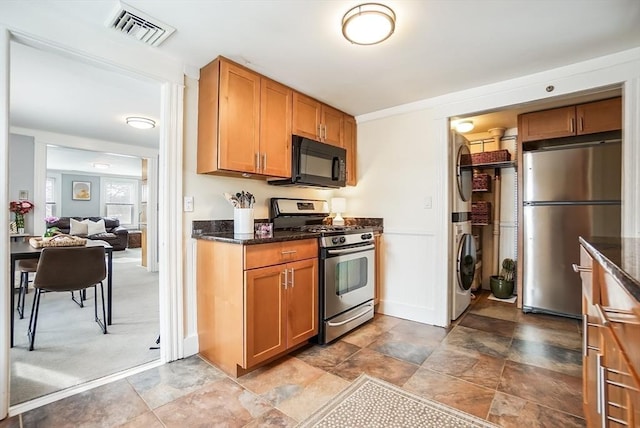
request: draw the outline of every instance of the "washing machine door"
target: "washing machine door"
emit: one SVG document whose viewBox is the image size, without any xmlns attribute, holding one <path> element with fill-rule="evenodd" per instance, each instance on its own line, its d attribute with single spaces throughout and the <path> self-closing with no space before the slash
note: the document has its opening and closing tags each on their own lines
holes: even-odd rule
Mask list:
<svg viewBox="0 0 640 428">
<path fill-rule="evenodd" d="M 457 186 L 460 198 L 465 202 L 470 200 L 472 192 L 472 186 L 473 180 L 472 171 L 471 156 L 469 148 L 465 143 L 459 146 L 457 154 L 456 168 L 457 182 Z"/>
<path fill-rule="evenodd" d="M 476 262 L 476 252 L 475 241 L 473 235 L 465 233 L 460 237 L 457 256 L 457 276 L 458 286 L 463 290 L 469 290 L 472 284 L 474 278 Z"/>
</svg>

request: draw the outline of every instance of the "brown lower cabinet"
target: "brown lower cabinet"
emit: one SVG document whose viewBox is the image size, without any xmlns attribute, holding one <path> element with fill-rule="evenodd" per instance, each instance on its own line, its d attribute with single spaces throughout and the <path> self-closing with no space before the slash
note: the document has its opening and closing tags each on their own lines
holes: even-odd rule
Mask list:
<svg viewBox="0 0 640 428">
<path fill-rule="evenodd" d="M 638 352 L 640 348 L 640 306 L 636 299 L 627 292 L 614 276 L 592 257 L 585 248 L 581 245 L 580 271 L 583 287 L 583 406 L 587 427 L 613 427 L 624 426 L 635 427 L 640 426 L 640 380 L 639 376 L 640 364 Z"/>
<path fill-rule="evenodd" d="M 200 354 L 229 374 L 237 377 L 304 344 L 318 333 L 318 279 L 317 240 L 304 240 L 252 245 L 244 245 L 218 241 L 198 240 L 197 253 L 198 330 Z"/>
</svg>

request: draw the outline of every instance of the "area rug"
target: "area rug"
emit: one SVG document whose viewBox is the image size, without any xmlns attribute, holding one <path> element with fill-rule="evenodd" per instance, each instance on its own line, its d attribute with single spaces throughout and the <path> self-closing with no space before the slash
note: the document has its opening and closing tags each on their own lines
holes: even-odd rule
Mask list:
<svg viewBox="0 0 640 428">
<path fill-rule="evenodd" d="M 421 427 L 453 428 L 472 427 L 498 427 L 493 424 L 442 404 L 412 394 L 396 386 L 376 378 L 363 374 L 341 393 L 297 426 L 302 428 L 307 427 L 368 427 L 392 428 Z"/>
</svg>

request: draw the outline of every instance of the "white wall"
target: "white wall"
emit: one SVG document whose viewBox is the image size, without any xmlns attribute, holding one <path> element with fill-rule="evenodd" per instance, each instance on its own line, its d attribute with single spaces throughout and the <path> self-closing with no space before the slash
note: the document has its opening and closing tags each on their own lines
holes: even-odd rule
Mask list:
<svg viewBox="0 0 640 428">
<path fill-rule="evenodd" d="M 9 143 L 9 197 L 11 201 L 18 201 L 20 190 L 26 190 L 28 193 L 28 200 L 34 203 L 34 167 L 33 163 L 34 153 L 34 138 L 22 135 L 10 134 Z M 25 231 L 28 233 L 33 233 L 34 217 L 34 210 L 24 216 L 25 220 Z M 11 221 L 14 221 L 14 216 L 11 212 Z"/>
<path fill-rule="evenodd" d="M 379 312 L 432 324 L 443 325 L 444 320 L 438 318 L 440 310 L 436 307 L 443 304 L 445 289 L 437 286 L 441 268 L 435 263 L 441 239 L 447 239 L 446 231 L 440 230 L 441 217 L 449 211 L 448 198 L 443 191 L 446 187 L 445 176 L 433 173 L 444 167 L 441 163 L 443 158 L 447 159 L 447 146 L 438 145 L 428 131 L 433 121 L 433 113 L 426 109 L 368 122 L 358 125 L 357 187 L 342 189 L 340 193 L 347 197 L 350 214 L 356 216 L 384 218 L 385 277 L 381 291 L 381 302 Z M 425 208 L 430 199 L 431 208 Z"/>
<path fill-rule="evenodd" d="M 625 101 L 624 131 L 623 236 L 640 237 L 640 223 L 636 214 L 640 197 L 631 190 L 640 187 L 640 178 L 636 166 L 640 161 L 640 109 L 638 105 L 640 90 L 640 48 L 541 73 L 422 101 L 358 117 L 358 164 L 361 180 L 357 187 L 340 192 L 357 202 L 355 214 L 385 217 L 385 265 L 380 309 L 385 313 L 436 325 L 447 325 L 449 321 L 449 284 L 451 280 L 449 201 L 452 169 L 449 151 L 448 117 L 465 115 L 506 108 L 520 104 L 616 84 L 623 84 Z M 433 209 L 424 209 L 424 198 L 433 197 Z M 544 90 L 550 84 L 557 88 L 552 96 Z"/>
</svg>

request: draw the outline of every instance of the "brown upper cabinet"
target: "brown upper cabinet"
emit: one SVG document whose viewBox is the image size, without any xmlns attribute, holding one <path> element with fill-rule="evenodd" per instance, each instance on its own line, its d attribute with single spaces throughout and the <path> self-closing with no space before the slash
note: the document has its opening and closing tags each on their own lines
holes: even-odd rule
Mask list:
<svg viewBox="0 0 640 428">
<path fill-rule="evenodd" d="M 201 69 L 199 97 L 198 138 L 198 150 L 197 173 L 241 174 L 246 173 L 277 177 L 290 177 L 292 90 L 247 69 L 224 58 L 220 57 Z"/>
<path fill-rule="evenodd" d="M 353 186 L 357 184 L 356 171 L 356 154 L 357 132 L 356 122 L 354 117 L 345 115 L 344 124 L 343 140 L 347 158 L 346 163 L 347 174 L 346 179 L 346 184 Z"/>
<path fill-rule="evenodd" d="M 293 134 L 298 135 L 343 148 L 343 135 L 344 113 L 298 92 L 294 92 L 293 97 Z"/>
<path fill-rule="evenodd" d="M 291 176 L 292 135 L 295 134 L 336 146 L 343 147 L 347 150 L 347 185 L 356 185 L 356 123 L 353 117 L 250 70 L 223 57 L 219 57 L 200 70 L 198 118 L 198 139 L 197 172 L 222 175 L 287 178 Z"/>
<path fill-rule="evenodd" d="M 518 131 L 522 142 L 533 141 L 596 133 L 616 130 L 620 130 L 622 126 L 622 110 L 621 97 L 559 108 L 523 114 L 518 117 Z"/>
</svg>

